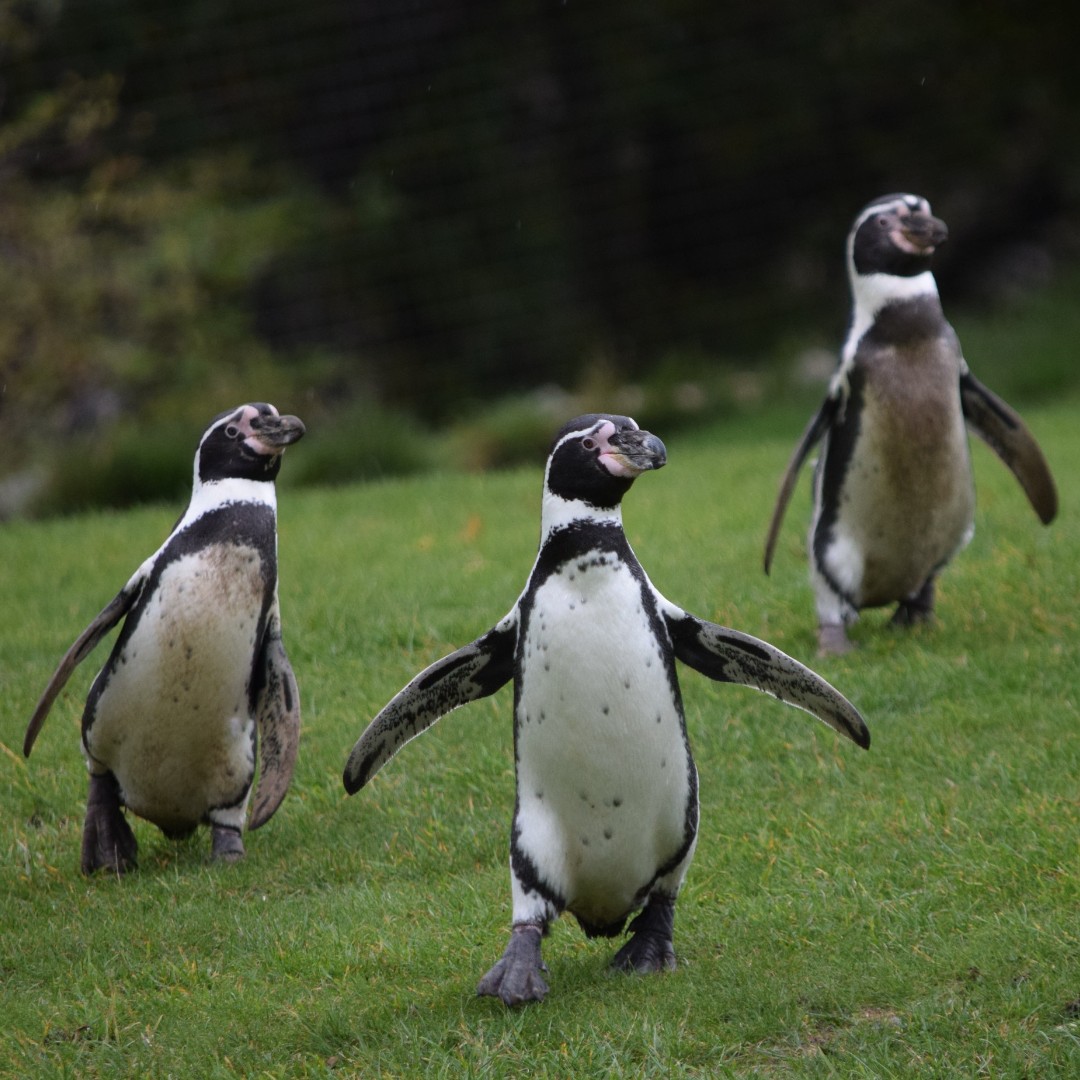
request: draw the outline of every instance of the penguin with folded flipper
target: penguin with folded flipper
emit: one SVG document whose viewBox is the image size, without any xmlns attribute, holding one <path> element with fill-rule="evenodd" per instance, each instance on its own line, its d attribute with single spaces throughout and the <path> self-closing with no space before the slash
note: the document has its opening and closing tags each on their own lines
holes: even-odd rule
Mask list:
<svg viewBox="0 0 1080 1080">
<path fill-rule="evenodd" d="M 848 237 L 847 256 L 854 311 L 840 361 L 823 404 L 808 425 L 787 466 L 765 542 L 764 567 L 768 574 L 782 519 L 802 463 L 817 443 L 822 444 L 814 480 L 814 508 L 808 543 L 821 653 L 842 653 L 852 647 L 845 630 L 862 609 L 897 603 L 893 624 L 906 625 L 932 619 L 936 575 L 973 536 L 975 497 L 967 430 L 981 437 L 1015 474 L 1040 520 L 1047 525 L 1058 512 L 1054 481 L 1039 446 L 1016 412 L 973 377 L 964 359 L 956 333 L 944 317 L 931 267 L 933 253 L 948 234 L 924 198 L 906 193 L 878 198 L 859 213 Z"/>
<path fill-rule="evenodd" d="M 296 682 L 282 642 L 277 586 L 276 480 L 285 448 L 301 438 L 305 428 L 296 416 L 281 416 L 271 404 L 247 404 L 217 416 L 202 436 L 196 454 L 191 502 L 164 544 L 150 556 L 68 650 L 42 696 L 25 733 L 24 752 L 28 757 L 50 708 L 75 668 L 119 621 L 125 621 L 111 654 L 93 683 L 82 716 L 82 743 L 91 776 L 80 863 L 84 874 L 103 867 L 121 875 L 135 865 L 138 845 L 122 807 L 157 825 L 169 836 L 184 836 L 205 822 L 211 826 L 213 857 L 230 862 L 244 856 L 242 834 L 259 748 L 259 781 L 248 828 L 257 829 L 274 814 L 290 783 L 298 746 L 300 706 Z"/>
<path fill-rule="evenodd" d="M 513 931 L 503 956 L 481 981 L 477 991 L 513 1005 L 542 999 L 546 993 L 540 939 L 561 911 L 573 913 L 588 936 L 617 936 L 632 913 L 631 938 L 614 956 L 614 968 L 650 973 L 675 967 L 673 928 L 675 900 L 694 851 L 698 825 L 697 775 L 689 745 L 675 661 L 680 660 L 711 678 L 753 686 L 817 716 L 864 748 L 870 735 L 854 706 L 815 673 L 761 640 L 699 619 L 664 598 L 653 586 L 627 542 L 622 526 L 621 500 L 639 474 L 663 466 L 667 456 L 662 442 L 624 416 L 586 415 L 569 422 L 556 437 L 546 468 L 539 552 L 524 590 L 510 612 L 483 636 L 423 670 L 376 716 L 351 751 L 343 777 L 348 792 L 357 792 L 406 743 L 451 710 L 513 682 L 516 797 L 511 836 Z"/>
</svg>

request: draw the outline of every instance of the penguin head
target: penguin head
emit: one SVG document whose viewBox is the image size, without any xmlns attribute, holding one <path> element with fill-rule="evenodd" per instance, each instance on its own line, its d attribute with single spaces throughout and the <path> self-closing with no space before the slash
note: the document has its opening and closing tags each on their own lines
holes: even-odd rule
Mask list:
<svg viewBox="0 0 1080 1080">
<path fill-rule="evenodd" d="M 289 415 L 281 416 L 273 405 L 262 403 L 249 403 L 219 414 L 210 424 L 199 442 L 195 462 L 196 484 L 235 478 L 270 482 L 276 479 L 285 447 L 300 439 L 305 434 L 305 426 L 297 417 Z"/>
<path fill-rule="evenodd" d="M 623 416 L 603 414 L 588 414 L 569 421 L 556 436 L 549 455 L 545 491 L 563 500 L 584 502 L 596 508 L 612 508 L 618 505 L 635 478 L 643 472 L 662 467 L 666 462 L 666 450 L 661 440 L 647 431 L 641 430 L 633 419 Z"/>
<path fill-rule="evenodd" d="M 848 237 L 849 265 L 854 275 L 882 274 L 904 277 L 913 277 L 929 270 L 936 247 L 947 239 L 948 231 L 945 223 L 932 215 L 929 202 L 924 198 L 911 194 L 890 194 L 875 200 L 866 206 L 856 218 Z"/>
</svg>

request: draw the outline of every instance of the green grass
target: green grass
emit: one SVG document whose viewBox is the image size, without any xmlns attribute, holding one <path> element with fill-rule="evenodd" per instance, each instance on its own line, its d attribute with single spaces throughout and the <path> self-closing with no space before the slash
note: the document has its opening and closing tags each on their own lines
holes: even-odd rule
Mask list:
<svg viewBox="0 0 1080 1080">
<path fill-rule="evenodd" d="M 812 663 L 863 709 L 875 741 L 865 754 L 802 714 L 744 688 L 717 685 L 683 669 L 688 722 L 702 779 L 702 834 L 676 917 L 677 973 L 648 979 L 608 974 L 611 943 L 587 942 L 570 918 L 557 923 L 545 946 L 552 993 L 542 1005 L 515 1012 L 473 994 L 477 980 L 503 949 L 510 914 L 506 843 L 513 796 L 509 689 L 452 715 L 407 749 L 360 795 L 346 799 L 339 777 L 347 752 L 369 718 L 421 666 L 490 627 L 514 602 L 536 550 L 540 470 L 430 477 L 326 491 L 285 491 L 279 513 L 284 631 L 305 704 L 301 755 L 292 790 L 273 821 L 247 838 L 248 859 L 233 868 L 209 865 L 207 833 L 177 844 L 140 821 L 141 868 L 124 880 L 82 878 L 76 869 L 86 780 L 77 740 L 81 703 L 104 647 L 80 670 L 50 716 L 29 763 L 20 754 L 25 721 L 62 651 L 173 525 L 177 506 L 0 528 L 0 750 L 0 996 L 0 1075 L 97 1077 L 476 1076 L 1044 1076 L 1080 1070 L 1080 672 L 1078 630 L 1080 403 L 1071 400 L 1027 415 L 1055 467 L 1064 510 L 1044 531 L 1005 469 L 979 445 L 977 537 L 941 580 L 938 626 L 900 635 L 886 629 L 887 612 L 868 613 L 852 634 L 861 647 L 851 656 Z M 787 424 L 746 422 L 669 441 L 670 467 L 639 481 L 624 508 L 628 535 L 658 588 L 694 612 L 762 636 L 802 659 L 813 659 L 814 625 L 802 546 L 809 496 L 806 476 L 792 504 L 770 579 L 760 572 L 761 544 L 779 477 L 804 417 Z"/>
</svg>

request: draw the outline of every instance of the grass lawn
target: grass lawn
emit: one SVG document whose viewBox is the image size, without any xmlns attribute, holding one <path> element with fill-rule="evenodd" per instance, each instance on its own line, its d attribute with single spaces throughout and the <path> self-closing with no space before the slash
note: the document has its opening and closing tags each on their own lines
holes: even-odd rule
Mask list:
<svg viewBox="0 0 1080 1080">
<path fill-rule="evenodd" d="M 718 685 L 682 668 L 688 723 L 701 776 L 702 826 L 696 857 L 676 912 L 677 973 L 645 979 L 606 972 L 615 943 L 587 941 L 570 918 L 557 923 L 545 946 L 551 992 L 545 1003 L 516 1012 L 474 994 L 475 983 L 503 949 L 510 913 L 507 837 L 513 799 L 510 688 L 447 717 L 351 799 L 339 780 L 347 752 L 371 715 L 422 666 L 487 629 L 514 603 L 536 550 L 541 471 L 438 477 L 330 490 L 283 491 L 279 516 L 284 634 L 304 698 L 301 755 L 292 789 L 272 822 L 247 838 L 248 859 L 230 868 L 208 863 L 209 833 L 176 843 L 139 821 L 140 868 L 123 880 L 81 877 L 77 868 L 86 779 L 77 739 L 82 700 L 106 647 L 84 665 L 55 706 L 28 763 L 20 754 L 25 723 L 56 662 L 79 632 L 169 531 L 177 506 L 0 527 L 0 822 L 0 995 L 0 1076 L 145 1077 L 436 1076 L 1020 1076 L 1080 1075 L 1080 649 L 1078 643 L 1080 401 L 1024 410 L 1057 473 L 1063 512 L 1050 529 L 1041 528 L 1009 473 L 980 444 L 975 447 L 979 502 L 976 539 L 941 579 L 938 625 L 902 635 L 886 629 L 887 611 L 868 613 L 852 633 L 860 648 L 846 657 L 814 661 L 814 622 L 803 549 L 810 486 L 805 475 L 790 508 L 770 579 L 761 572 L 761 548 L 778 481 L 804 415 L 718 426 L 669 443 L 670 466 L 639 481 L 624 503 L 628 536 L 660 591 L 695 613 L 758 635 L 814 665 L 863 710 L 874 740 L 866 754 L 808 717 L 745 688 Z"/>
</svg>

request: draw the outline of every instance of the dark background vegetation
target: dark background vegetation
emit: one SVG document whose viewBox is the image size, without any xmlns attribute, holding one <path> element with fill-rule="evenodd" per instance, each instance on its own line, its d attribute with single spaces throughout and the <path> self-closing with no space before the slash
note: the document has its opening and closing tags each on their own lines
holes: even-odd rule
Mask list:
<svg viewBox="0 0 1080 1080">
<path fill-rule="evenodd" d="M 244 400 L 268 399 L 308 420 L 311 438 L 286 470 L 305 480 L 332 481 L 446 464 L 494 465 L 545 441 L 561 409 L 621 406 L 675 426 L 781 392 L 795 356 L 839 342 L 847 310 L 841 245 L 852 216 L 872 196 L 899 189 L 925 193 L 952 230 L 938 267 L 948 312 L 983 316 L 1048 292 L 1068 306 L 1080 256 L 1080 77 L 1070 5 L 1000 0 L 868 3 L 533 0 L 0 0 L 0 515 L 177 495 L 188 484 L 192 445 L 211 414 Z M 1064 364 L 1031 391 L 1056 392 L 1075 377 Z"/>
</svg>

